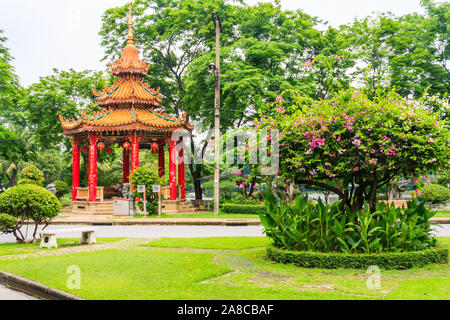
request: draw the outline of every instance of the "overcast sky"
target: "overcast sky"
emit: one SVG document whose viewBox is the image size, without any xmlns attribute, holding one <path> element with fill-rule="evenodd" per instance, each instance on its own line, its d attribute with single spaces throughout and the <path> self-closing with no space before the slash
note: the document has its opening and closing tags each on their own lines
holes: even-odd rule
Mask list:
<svg viewBox="0 0 450 320">
<path fill-rule="evenodd" d="M 105 53 L 100 46 L 100 37 L 98 33 L 101 27 L 101 15 L 106 9 L 126 4 L 130 0 L 0 0 L 0 29 L 4 30 L 8 40 L 7 45 L 15 59 L 13 63 L 20 78 L 21 84 L 25 86 L 38 81 L 40 76 L 51 75 L 53 67 L 65 70 L 71 68 L 79 71 L 87 69 L 96 70 L 103 70 L 106 62 L 99 62 Z M 373 12 L 391 12 L 398 15 L 414 12 L 424 12 L 420 5 L 420 0 L 281 0 L 282 7 L 286 9 L 301 9 L 307 13 L 327 21 L 333 26 L 352 22 L 355 17 L 362 18 Z M 254 0 L 246 0 L 250 5 L 262 1 Z"/>
</svg>

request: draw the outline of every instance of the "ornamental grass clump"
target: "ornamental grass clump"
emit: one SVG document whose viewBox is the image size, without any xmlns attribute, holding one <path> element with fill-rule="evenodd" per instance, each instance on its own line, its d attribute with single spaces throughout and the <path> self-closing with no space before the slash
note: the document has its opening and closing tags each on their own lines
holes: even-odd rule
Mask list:
<svg viewBox="0 0 450 320">
<path fill-rule="evenodd" d="M 293 204 L 285 202 L 267 190 L 266 195 L 266 211 L 259 213 L 262 225 L 264 226 L 266 235 L 272 239 L 275 247 L 287 250 L 300 251 L 334 252 L 353 253 L 375 253 L 417 251 L 435 247 L 436 239 L 432 236 L 429 219 L 435 214 L 425 208 L 424 204 L 410 201 L 407 208 L 396 208 L 382 203 L 378 203 L 375 211 L 371 211 L 366 202 L 361 210 L 354 212 L 348 208 L 344 211 L 340 210 L 339 204 L 326 205 L 319 199 L 317 203 L 310 202 L 307 197 L 297 197 Z"/>
</svg>

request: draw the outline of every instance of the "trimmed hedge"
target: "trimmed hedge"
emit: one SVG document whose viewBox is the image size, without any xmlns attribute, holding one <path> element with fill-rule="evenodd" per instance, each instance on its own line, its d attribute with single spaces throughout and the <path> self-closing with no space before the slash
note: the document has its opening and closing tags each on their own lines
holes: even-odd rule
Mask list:
<svg viewBox="0 0 450 320">
<path fill-rule="evenodd" d="M 230 214 L 253 214 L 257 215 L 260 213 L 265 212 L 265 206 L 263 205 L 247 204 L 235 204 L 225 203 L 220 205 L 221 208 L 223 212 Z"/>
<path fill-rule="evenodd" d="M 437 264 L 435 263 L 446 264 L 448 261 L 448 249 L 440 248 L 417 251 L 374 254 L 359 254 L 337 253 L 327 253 L 308 251 L 290 251 L 277 248 L 270 244 L 267 248 L 267 257 L 272 260 L 282 263 L 292 263 L 300 267 L 334 269 L 338 268 L 359 269 L 365 269 L 372 265 L 377 266 L 382 269 L 409 269 L 415 267 L 422 267 L 428 264 Z"/>
<path fill-rule="evenodd" d="M 430 201 L 434 203 L 444 202 L 450 199 L 450 190 L 443 186 L 438 184 L 432 184 L 421 187 L 421 191 L 423 192 L 419 197 L 420 199 L 424 199 L 426 201 Z"/>
</svg>

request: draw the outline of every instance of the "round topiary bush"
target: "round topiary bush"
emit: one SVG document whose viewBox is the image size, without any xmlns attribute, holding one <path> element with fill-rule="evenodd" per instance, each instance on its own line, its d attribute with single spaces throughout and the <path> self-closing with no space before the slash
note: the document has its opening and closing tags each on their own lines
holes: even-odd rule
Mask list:
<svg viewBox="0 0 450 320">
<path fill-rule="evenodd" d="M 36 234 L 38 226 L 41 224 L 47 226 L 51 219 L 57 216 L 61 210 L 61 203 L 51 192 L 42 187 L 32 184 L 20 184 L 0 194 L 0 212 L 7 214 L 16 218 L 19 223 L 13 231 L 18 243 L 25 243 L 27 238 L 27 232 L 23 233 L 20 229 L 27 220 L 32 220 L 34 223 L 34 228 L 31 242 L 36 242 L 37 240 Z"/>
<path fill-rule="evenodd" d="M 56 190 L 56 194 L 55 194 L 59 200 L 64 194 L 65 194 L 68 192 L 69 188 L 67 183 L 63 181 L 58 180 L 53 182 L 54 186 L 55 185 Z"/>
<path fill-rule="evenodd" d="M 429 185 L 423 186 L 421 190 L 419 190 L 423 192 L 422 193 L 419 198 L 428 202 L 436 203 L 440 202 L 444 202 L 450 199 L 450 190 L 445 187 L 441 185 L 435 184 L 431 184 Z"/>
<path fill-rule="evenodd" d="M 31 165 L 26 167 L 21 171 L 22 179 L 19 180 L 18 184 L 33 184 L 37 185 L 42 186 L 44 179 L 44 177 L 43 172 L 33 165 Z"/>
</svg>

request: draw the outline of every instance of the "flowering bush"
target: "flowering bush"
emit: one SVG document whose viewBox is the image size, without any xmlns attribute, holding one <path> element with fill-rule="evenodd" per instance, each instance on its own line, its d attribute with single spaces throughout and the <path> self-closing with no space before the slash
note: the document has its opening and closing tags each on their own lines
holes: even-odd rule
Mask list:
<svg viewBox="0 0 450 320">
<path fill-rule="evenodd" d="M 318 101 L 306 106 L 303 102 L 294 103 L 289 106 L 285 105 L 286 113 L 282 114 L 278 113 L 276 117 L 263 117 L 257 125 L 280 129 L 280 171 L 281 177 L 299 184 L 315 185 L 337 193 L 341 199 L 340 208 L 349 207 L 354 211 L 362 208 L 364 201 L 368 201 L 371 211 L 375 210 L 377 189 L 390 183 L 393 179 L 401 176 L 415 178 L 428 171 L 438 172 L 449 169 L 449 131 L 444 122 L 439 121 L 433 113 L 423 108 L 417 103 L 406 100 L 391 92 L 387 96 L 370 99 L 365 93 L 352 90 L 348 90 L 330 99 Z M 282 102 L 278 101 L 274 108 L 279 106 Z"/>
</svg>

